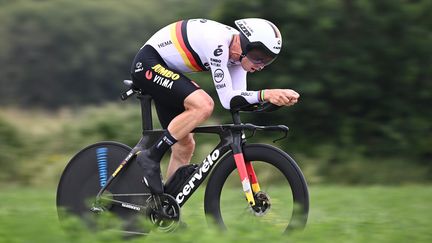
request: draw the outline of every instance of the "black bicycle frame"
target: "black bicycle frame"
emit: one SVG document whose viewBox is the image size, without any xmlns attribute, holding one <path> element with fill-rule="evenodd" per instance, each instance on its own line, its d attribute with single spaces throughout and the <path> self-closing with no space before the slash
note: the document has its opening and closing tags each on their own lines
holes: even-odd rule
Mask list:
<svg viewBox="0 0 432 243">
<path fill-rule="evenodd" d="M 285 133 L 284 137 L 280 138 L 281 140 L 287 136 L 288 127 L 283 125 L 269 126 L 258 126 L 251 124 L 242 124 L 240 120 L 239 110 L 232 112 L 234 124 L 196 127 L 192 132 L 195 133 L 202 133 L 215 134 L 219 135 L 220 141 L 217 146 L 213 149 L 185 182 L 181 185 L 180 190 L 173 195 L 180 207 L 183 206 L 190 197 L 205 180 L 211 171 L 218 162 L 231 151 L 234 156 L 237 164 L 238 157 L 235 155 L 241 155 L 241 160 L 243 160 L 242 150 L 242 146 L 246 141 L 244 134 L 245 130 L 252 131 L 254 134 L 256 130 L 281 131 Z M 143 127 L 143 135 L 141 139 L 124 160 L 120 164 L 96 196 L 96 203 L 100 200 L 103 193 L 109 186 L 116 177 L 119 172 L 121 171 L 135 158 L 136 154 L 152 145 L 161 135 L 165 130 L 152 130 L 151 103 L 151 98 L 146 95 L 139 95 L 138 98 L 141 102 Z M 142 206 L 131 204 L 116 200 L 108 199 L 116 204 L 139 211 Z M 144 194 L 135 194 L 139 196 Z"/>
<path fill-rule="evenodd" d="M 222 125 L 220 126 L 210 126 L 198 127 L 192 131 L 194 133 L 207 133 L 218 134 L 220 138 L 220 142 L 218 144 L 206 157 L 199 165 L 188 179 L 181 185 L 180 190 L 173 195 L 180 206 L 183 206 L 190 197 L 202 183 L 203 183 L 214 167 L 230 150 L 234 150 L 234 148 L 241 151 L 241 147 L 243 140 L 241 137 L 242 135 L 241 131 L 237 132 L 232 130 L 232 126 L 228 125 Z"/>
</svg>

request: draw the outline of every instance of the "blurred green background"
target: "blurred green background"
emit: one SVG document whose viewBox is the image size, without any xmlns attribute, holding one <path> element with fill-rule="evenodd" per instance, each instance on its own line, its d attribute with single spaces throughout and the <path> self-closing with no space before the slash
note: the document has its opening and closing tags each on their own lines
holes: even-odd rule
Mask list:
<svg viewBox="0 0 432 243">
<path fill-rule="evenodd" d="M 140 137 L 140 111 L 136 99 L 121 104 L 118 96 L 123 89 L 121 80 L 129 78 L 129 67 L 137 51 L 154 32 L 166 25 L 179 19 L 203 17 L 216 20 L 232 26 L 234 19 L 253 16 L 268 19 L 277 24 L 283 35 L 283 50 L 277 61 L 260 73 L 249 75 L 249 89 L 276 88 L 293 88 L 301 94 L 301 100 L 296 106 L 265 115 L 244 115 L 244 121 L 259 124 L 287 124 L 291 129 L 289 138 L 277 144 L 295 157 L 312 183 L 386 184 L 423 183 L 432 181 L 432 108 L 432 29 L 432 1 L 374 1 L 370 0 L 276 1 L 253 0 L 249 1 L 175 1 L 109 1 L 23 0 L 13 1 L 1 0 L 0 8 L 0 183 L 55 183 L 62 169 L 70 156 L 85 145 L 101 140 L 117 140 L 133 146 Z M 190 75 L 215 99 L 217 107 L 210 123 L 231 122 L 229 114 L 220 105 L 208 73 Z M 276 134 L 258 135 L 257 141 L 270 141 Z"/>
<path fill-rule="evenodd" d="M 428 192 L 432 181 L 432 27 L 432 0 L 320 0 L 249 0 L 233 1 L 225 0 L 199 1 L 161 0 L 157 1 L 137 0 L 70 1 L 64 0 L 0 0 L 0 188 L 55 188 L 63 169 L 73 154 L 83 147 L 101 140 L 116 140 L 132 146 L 140 139 L 140 111 L 136 99 L 120 103 L 119 95 L 124 89 L 120 80 L 129 79 L 129 68 L 136 52 L 155 31 L 179 19 L 194 18 L 209 18 L 232 26 L 235 19 L 246 17 L 261 17 L 272 21 L 280 28 L 283 38 L 282 52 L 276 61 L 262 72 L 249 75 L 248 88 L 252 90 L 267 88 L 292 88 L 301 94 L 300 102 L 295 106 L 264 115 L 245 115 L 243 121 L 258 124 L 284 124 L 290 127 L 289 138 L 275 144 L 284 149 L 297 160 L 311 186 L 342 184 L 349 187 L 360 185 L 365 188 L 377 184 L 395 188 L 413 184 L 421 185 L 418 194 Z M 231 123 L 229 113 L 220 106 L 209 73 L 190 74 L 216 101 L 216 109 L 208 124 Z M 214 140 L 197 136 L 197 150 L 192 161 L 201 162 Z M 278 134 L 258 134 L 250 141 L 269 142 Z M 340 192 L 349 195 L 350 191 L 345 189 Z M 432 211 L 426 203 L 424 211 Z M 394 200 L 404 200 L 402 196 Z"/>
</svg>

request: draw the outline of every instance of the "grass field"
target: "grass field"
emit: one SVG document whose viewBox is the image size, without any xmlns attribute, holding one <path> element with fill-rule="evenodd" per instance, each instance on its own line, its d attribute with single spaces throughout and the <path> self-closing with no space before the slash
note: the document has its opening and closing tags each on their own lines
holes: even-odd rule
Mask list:
<svg viewBox="0 0 432 243">
<path fill-rule="evenodd" d="M 240 221 L 230 232 L 222 233 L 208 227 L 204 222 L 202 199 L 202 188 L 186 205 L 182 212 L 184 221 L 188 224 L 188 228 L 180 233 L 171 234 L 153 233 L 145 238 L 135 238 L 131 242 L 275 242 L 432 242 L 432 186 L 413 186 L 391 187 L 380 186 L 372 187 L 318 186 L 310 187 L 311 206 L 307 228 L 302 232 L 296 232 L 288 236 L 282 236 L 267 228 L 262 232 L 249 228 L 248 222 Z M 58 224 L 55 203 L 55 189 L 27 188 L 12 187 L 0 189 L 0 242 L 117 242 L 122 241 L 115 232 L 104 232 L 96 234 L 85 231 L 79 224 L 72 224 L 75 230 L 72 235 L 68 235 L 63 232 Z"/>
</svg>

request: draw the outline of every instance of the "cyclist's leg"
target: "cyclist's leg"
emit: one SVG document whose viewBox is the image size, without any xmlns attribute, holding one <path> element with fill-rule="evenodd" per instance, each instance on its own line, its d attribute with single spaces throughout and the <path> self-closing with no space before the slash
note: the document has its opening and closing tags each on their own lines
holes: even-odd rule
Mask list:
<svg viewBox="0 0 432 243">
<path fill-rule="evenodd" d="M 177 170 L 180 167 L 189 163 L 195 148 L 195 142 L 193 138 L 193 134 L 189 133 L 188 135 L 181 139 L 175 144 L 171 148 L 171 155 L 165 179 L 166 177 L 167 181 Z M 160 103 L 155 103 L 157 113 L 162 127 L 166 129 L 170 123 L 174 118 L 180 114 L 185 111 L 184 107 L 181 109 L 175 109 L 161 105 Z"/>
<path fill-rule="evenodd" d="M 184 110 L 180 113 L 174 116 L 174 112 L 167 114 L 166 109 L 158 108 L 158 115 L 164 127 L 168 129 L 175 138 L 178 138 L 178 142 L 172 146 L 172 152 L 170 162 L 167 171 L 166 179 L 170 178 L 178 168 L 189 163 L 193 153 L 195 143 L 190 132 L 201 123 L 208 119 L 213 110 L 214 103 L 210 96 L 202 90 L 197 90 L 187 96 L 184 102 Z"/>
<path fill-rule="evenodd" d="M 185 76 L 175 70 L 171 70 L 152 47 L 145 46 L 138 54 L 134 61 L 132 68 L 132 79 L 136 85 L 154 98 L 156 106 L 166 108 L 168 112 L 164 112 L 167 116 L 161 118 L 158 108 L 158 114 L 162 124 L 167 130 L 163 136 L 152 146 L 144 153 L 140 153 L 137 158 L 144 170 L 146 184 L 154 184 L 150 188 L 153 192 L 158 194 L 163 192 L 160 176 L 160 169 L 159 162 L 163 155 L 177 140 L 181 140 L 187 136 L 196 126 L 207 119 L 211 114 L 213 107 L 213 100 L 202 90 L 198 86 Z"/>
<path fill-rule="evenodd" d="M 181 137 L 176 144 L 171 147 L 172 152 L 166 175 L 167 180 L 173 175 L 178 168 L 189 163 L 195 147 L 195 142 L 192 134 L 188 133 L 202 122 L 206 120 L 211 114 L 213 107 L 213 102 L 209 96 L 204 92 L 198 92 L 202 90 L 197 90 L 187 97 L 181 110 L 174 107 L 170 107 L 160 103 L 156 102 L 156 108 L 158 116 L 163 128 L 168 128 L 168 129 L 174 137 Z M 179 130 L 178 128 L 182 129 L 183 134 L 175 133 Z M 185 136 L 184 130 L 187 132 Z"/>
<path fill-rule="evenodd" d="M 184 138 L 180 140 L 170 148 L 172 152 L 166 174 L 166 179 L 170 178 L 179 167 L 189 164 L 193 154 L 195 147 L 195 142 L 193 138 L 193 134 L 191 133 Z"/>
<path fill-rule="evenodd" d="M 180 139 L 185 137 L 187 135 L 196 127 L 200 124 L 208 119 L 211 115 L 213 110 L 214 104 L 212 99 L 206 92 L 201 89 L 199 89 L 187 96 L 184 102 L 185 111 L 180 114 L 173 119 L 168 126 L 168 130 L 172 132 L 173 136 Z"/>
</svg>

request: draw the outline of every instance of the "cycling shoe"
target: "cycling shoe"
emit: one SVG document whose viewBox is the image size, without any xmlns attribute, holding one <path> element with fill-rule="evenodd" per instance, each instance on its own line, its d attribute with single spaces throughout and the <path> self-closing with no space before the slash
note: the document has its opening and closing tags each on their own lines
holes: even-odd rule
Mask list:
<svg viewBox="0 0 432 243">
<path fill-rule="evenodd" d="M 182 185 L 189 176 L 193 174 L 198 166 L 197 164 L 190 164 L 179 167 L 171 177 L 166 181 L 165 186 L 164 188 L 166 193 L 175 196 L 174 194 L 177 193 Z"/>
<path fill-rule="evenodd" d="M 136 159 L 138 163 L 143 169 L 143 181 L 153 194 L 163 194 L 164 192 L 164 188 L 163 186 L 160 165 L 160 161 L 158 161 L 152 158 L 148 150 L 144 150 L 138 154 L 136 158 Z"/>
</svg>

